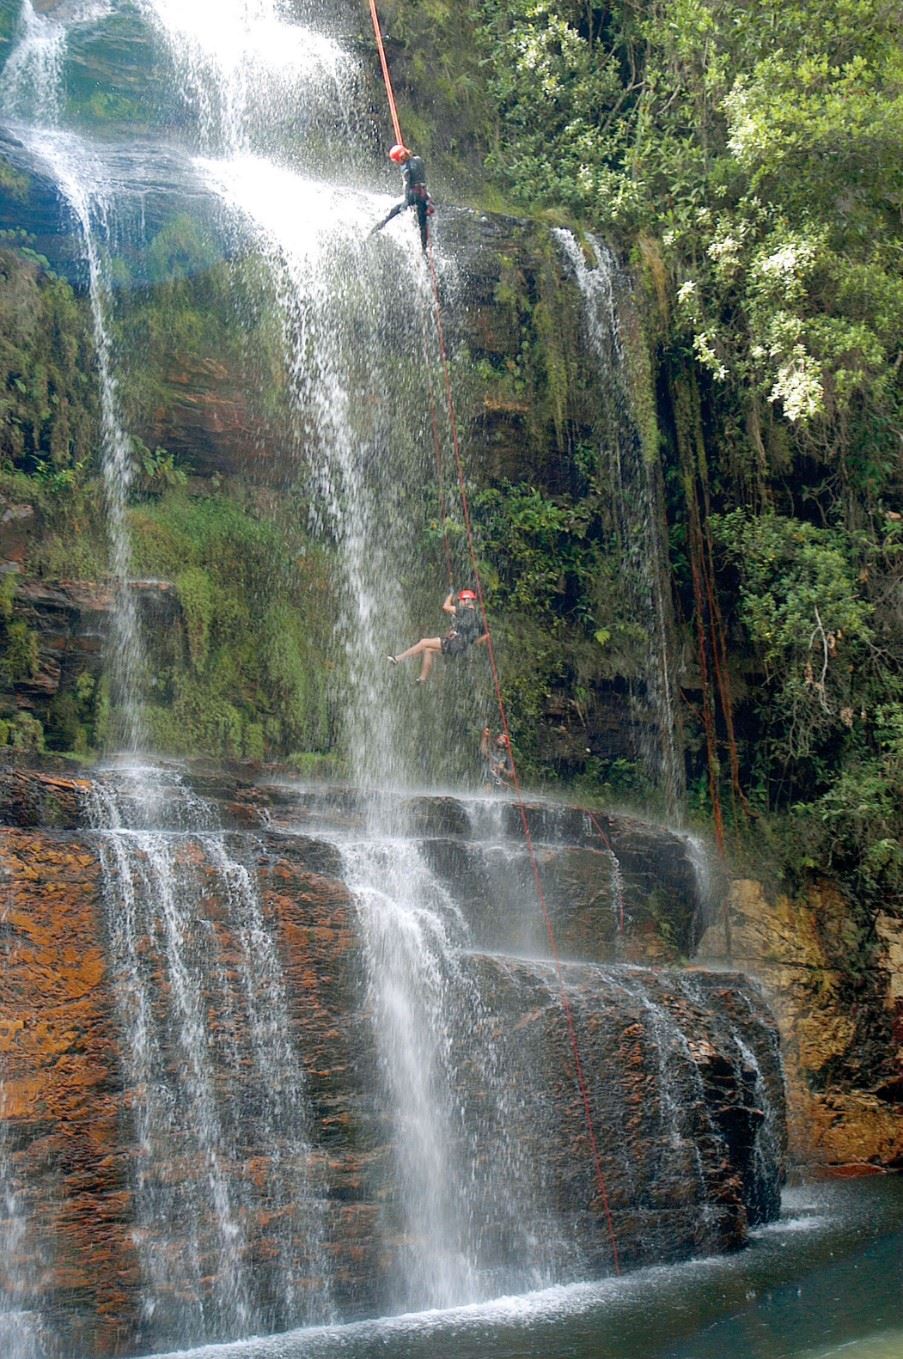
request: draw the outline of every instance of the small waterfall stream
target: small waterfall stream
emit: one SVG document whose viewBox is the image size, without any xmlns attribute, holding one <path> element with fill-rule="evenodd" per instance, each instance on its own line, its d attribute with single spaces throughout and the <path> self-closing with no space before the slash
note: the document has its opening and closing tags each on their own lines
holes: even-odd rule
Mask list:
<svg viewBox="0 0 903 1359">
<path fill-rule="evenodd" d="M 111 210 L 115 196 L 100 160 L 77 136 L 60 128 L 67 29 L 58 21 L 35 12 L 30 0 L 23 0 L 18 42 L 6 64 L 0 84 L 0 106 L 7 117 L 13 118 L 26 144 L 48 165 L 75 223 L 81 243 L 94 336 L 101 414 L 101 457 L 111 571 L 116 593 L 108 650 L 115 746 L 134 751 L 144 743 L 139 713 L 143 650 L 134 592 L 130 587 L 131 549 L 125 514 L 134 475 L 131 441 L 122 420 L 116 362 L 108 312 L 111 300 L 110 255 Z M 103 6 L 88 4 L 75 10 L 71 22 L 86 22 L 102 12 Z"/>
<path fill-rule="evenodd" d="M 171 1343 L 246 1334 L 261 1324 L 278 1330 L 298 1320 L 321 1321 L 330 1316 L 329 1268 L 322 1251 L 322 1218 L 315 1198 L 304 1074 L 294 1047 L 278 948 L 263 917 L 256 882 L 217 828 L 210 807 L 175 776 L 154 768 L 114 770 L 91 787 L 90 811 L 103 867 L 111 966 L 123 1035 L 123 1055 L 137 1135 L 136 1237 L 145 1278 L 142 1303 L 149 1336 L 166 1335 Z M 264 1209 L 268 1217 L 269 1265 L 252 1273 L 249 1265 L 255 1214 Z M 301 1300 L 298 1282 L 308 1278 L 320 1281 Z M 158 1234 L 161 1221 L 169 1224 L 165 1241 Z M 176 1178 L 165 1170 L 175 1164 L 182 1168 Z M 250 1175 L 249 1155 L 261 1162 Z"/>
<path fill-rule="evenodd" d="M 620 552 L 624 560 L 621 578 L 629 595 L 632 618 L 640 625 L 647 640 L 637 700 L 645 702 L 657 739 L 643 752 L 653 778 L 664 795 L 667 814 L 679 818 L 683 802 L 685 780 L 673 688 L 672 627 L 667 552 L 662 533 L 661 495 L 655 483 L 660 471 L 630 419 L 631 400 L 619 316 L 621 284 L 616 263 L 609 248 L 591 234 L 586 238 L 595 260 L 591 266 L 572 232 L 557 228 L 552 232 L 572 270 L 583 299 L 585 328 L 598 365 L 600 380 L 611 392 L 611 406 L 616 415 L 605 434 L 602 454 L 609 468 L 607 483 L 615 488 L 614 505 Z"/>
</svg>

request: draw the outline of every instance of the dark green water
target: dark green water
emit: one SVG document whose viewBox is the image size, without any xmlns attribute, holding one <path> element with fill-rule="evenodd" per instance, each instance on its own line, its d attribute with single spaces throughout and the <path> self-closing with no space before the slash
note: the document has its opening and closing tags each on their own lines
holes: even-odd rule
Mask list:
<svg viewBox="0 0 903 1359">
<path fill-rule="evenodd" d="M 749 1249 L 740 1254 L 639 1271 L 619 1279 L 571 1285 L 445 1312 L 422 1313 L 195 1350 L 192 1359 L 453 1359 L 828 1359 L 903 1359 L 903 1177 L 883 1177 L 839 1184 L 810 1186 L 788 1191 L 782 1221 L 757 1233 Z"/>
</svg>

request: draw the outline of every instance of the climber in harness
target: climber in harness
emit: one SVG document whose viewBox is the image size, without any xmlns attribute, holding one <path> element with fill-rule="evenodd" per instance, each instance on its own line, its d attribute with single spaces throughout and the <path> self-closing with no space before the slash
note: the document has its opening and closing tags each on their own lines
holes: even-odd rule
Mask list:
<svg viewBox="0 0 903 1359">
<path fill-rule="evenodd" d="M 384 228 L 390 221 L 407 207 L 416 207 L 423 252 L 426 252 L 428 244 L 428 219 L 434 211 L 426 183 L 426 174 L 423 160 L 401 144 L 395 144 L 388 153 L 389 158 L 396 164 L 402 167 L 404 190 L 404 196 L 377 225 L 372 228 L 368 235 L 372 236 Z"/>
<path fill-rule="evenodd" d="M 493 741 L 491 728 L 487 725 L 481 733 L 480 751 L 482 766 L 482 782 L 485 789 L 491 791 L 510 787 L 514 778 L 515 768 L 510 746 L 510 739 L 506 733 L 500 731 Z"/>
<path fill-rule="evenodd" d="M 456 603 L 454 591 L 449 592 L 442 606 L 444 612 L 452 617 L 454 623 L 445 636 L 424 638 L 401 653 L 387 656 L 390 663 L 396 665 L 417 654 L 422 657 L 421 670 L 416 682 L 422 684 L 429 678 L 436 655 L 441 654 L 447 657 L 460 656 L 473 645 L 486 645 L 490 636 L 484 629 L 480 614 L 476 607 L 477 597 L 473 590 L 465 589 L 458 593 Z"/>
</svg>

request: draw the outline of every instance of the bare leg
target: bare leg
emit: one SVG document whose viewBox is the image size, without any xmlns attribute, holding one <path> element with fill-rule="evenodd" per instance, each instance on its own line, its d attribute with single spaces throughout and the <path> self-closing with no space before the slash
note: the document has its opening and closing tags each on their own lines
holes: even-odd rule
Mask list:
<svg viewBox="0 0 903 1359">
<path fill-rule="evenodd" d="M 428 679 L 432 669 L 435 658 L 439 651 L 431 648 L 425 648 L 422 654 L 421 670 L 418 679 L 419 684 L 425 683 Z"/>
<path fill-rule="evenodd" d="M 437 637 L 433 638 L 424 638 L 401 653 L 397 654 L 394 658 L 396 662 L 401 662 L 414 656 L 423 654 L 425 652 L 441 652 L 441 639 Z"/>
<path fill-rule="evenodd" d="M 396 663 L 404 661 L 409 658 L 420 655 L 422 658 L 420 674 L 417 683 L 424 683 L 429 677 L 434 662 L 435 656 L 441 653 L 441 638 L 424 638 L 398 655 L 388 658 Z"/>
</svg>

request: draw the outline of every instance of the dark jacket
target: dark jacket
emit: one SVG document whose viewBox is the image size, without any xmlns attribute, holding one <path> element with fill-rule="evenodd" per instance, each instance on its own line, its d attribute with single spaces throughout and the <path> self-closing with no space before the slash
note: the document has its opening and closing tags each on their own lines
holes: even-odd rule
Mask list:
<svg viewBox="0 0 903 1359">
<path fill-rule="evenodd" d="M 418 202 L 429 202 L 429 197 L 426 182 L 426 174 L 424 162 L 419 156 L 412 155 L 403 167 L 403 179 L 406 203 L 410 206 Z"/>
<path fill-rule="evenodd" d="M 410 191 L 417 186 L 426 187 L 426 174 L 424 162 L 418 155 L 412 155 L 403 166 L 403 174 L 405 190 Z"/>
<path fill-rule="evenodd" d="M 475 607 L 456 605 L 454 622 L 451 629 L 469 645 L 476 641 L 483 634 L 483 624 L 479 610 Z"/>
</svg>

